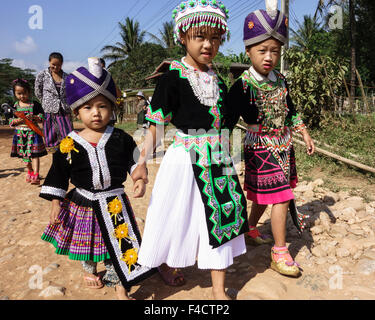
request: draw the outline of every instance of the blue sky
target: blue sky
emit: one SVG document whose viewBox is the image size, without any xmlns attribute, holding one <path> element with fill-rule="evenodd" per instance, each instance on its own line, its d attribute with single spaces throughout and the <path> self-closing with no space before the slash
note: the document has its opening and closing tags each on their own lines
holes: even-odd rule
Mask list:
<svg viewBox="0 0 375 320">
<path fill-rule="evenodd" d="M 113 44 L 119 40 L 118 22 L 123 21 L 128 16 L 138 20 L 142 29 L 157 35 L 162 23 L 171 19 L 171 13 L 173 9 L 182 0 L 108 0 L 104 1 L 92 0 L 2 0 L 0 6 L 0 58 L 14 58 L 14 65 L 23 68 L 27 67 L 40 71 L 47 66 L 49 52 L 58 51 L 63 54 L 65 61 L 63 67 L 65 71 L 70 72 L 80 66 L 85 65 L 88 57 L 95 56 L 101 56 L 100 50 L 104 45 Z M 221 51 L 226 54 L 230 51 L 238 54 L 243 50 L 242 37 L 242 25 L 247 14 L 256 9 L 265 7 L 264 0 L 223 0 L 229 10 L 229 25 L 232 35 L 231 40 L 222 47 Z M 290 24 L 292 28 L 296 28 L 296 19 L 301 22 L 305 14 L 314 14 L 318 0 L 290 0 Z M 34 4 L 43 10 L 38 15 L 43 20 L 34 20 L 38 11 L 30 10 Z M 40 29 L 30 28 L 34 22 L 39 22 Z"/>
</svg>

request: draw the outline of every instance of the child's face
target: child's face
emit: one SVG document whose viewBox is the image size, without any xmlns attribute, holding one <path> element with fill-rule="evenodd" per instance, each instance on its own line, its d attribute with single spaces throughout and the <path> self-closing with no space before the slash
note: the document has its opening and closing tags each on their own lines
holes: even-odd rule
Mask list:
<svg viewBox="0 0 375 320">
<path fill-rule="evenodd" d="M 111 118 L 112 110 L 112 105 L 110 101 L 105 97 L 101 95 L 99 95 L 94 98 L 90 100 L 78 109 L 78 119 L 80 119 L 85 126 L 85 127 L 95 131 L 104 131 Z"/>
<path fill-rule="evenodd" d="M 259 73 L 264 75 L 268 75 L 277 65 L 279 61 L 281 53 L 281 43 L 273 38 L 264 41 L 258 44 L 252 46 L 248 48 L 246 48 L 246 52 L 250 59 L 255 70 Z"/>
<path fill-rule="evenodd" d="M 14 92 L 16 99 L 24 103 L 27 103 L 29 99 L 30 92 L 26 89 L 20 86 L 15 86 L 14 91 Z"/>
<path fill-rule="evenodd" d="M 60 72 L 62 67 L 62 63 L 61 60 L 60 60 L 56 58 L 52 58 L 49 62 L 49 66 L 51 71 L 55 73 L 59 73 Z"/>
<path fill-rule="evenodd" d="M 185 45 L 187 53 L 186 58 L 187 62 L 193 66 L 201 70 L 206 69 L 206 65 L 211 63 L 214 58 L 218 52 L 219 48 L 221 44 L 221 34 L 216 28 L 206 27 L 204 28 L 191 28 L 184 34 L 182 36 L 181 42 Z"/>
</svg>

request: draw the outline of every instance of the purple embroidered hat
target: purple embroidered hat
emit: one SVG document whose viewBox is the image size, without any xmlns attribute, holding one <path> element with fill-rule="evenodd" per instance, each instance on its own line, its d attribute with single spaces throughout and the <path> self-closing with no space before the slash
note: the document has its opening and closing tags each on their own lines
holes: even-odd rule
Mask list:
<svg viewBox="0 0 375 320">
<path fill-rule="evenodd" d="M 261 42 L 270 38 L 274 38 L 278 40 L 283 44 L 285 44 L 287 37 L 288 20 L 286 16 L 281 12 L 277 8 L 277 0 L 266 0 L 266 10 L 257 10 L 251 13 L 245 18 L 244 29 L 244 38 L 243 38 L 245 46 L 252 45 Z"/>
<path fill-rule="evenodd" d="M 69 74 L 66 80 L 66 92 L 67 102 L 72 110 L 73 110 L 90 100 L 101 94 L 115 104 L 116 102 L 116 87 L 111 75 L 107 71 L 103 69 L 99 59 L 97 58 L 89 58 L 88 60 L 89 68 L 81 67 Z"/>
</svg>

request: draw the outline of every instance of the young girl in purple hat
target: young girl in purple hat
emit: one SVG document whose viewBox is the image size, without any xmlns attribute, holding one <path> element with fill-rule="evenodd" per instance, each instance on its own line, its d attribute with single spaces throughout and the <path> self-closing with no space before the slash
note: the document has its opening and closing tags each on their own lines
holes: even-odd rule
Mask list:
<svg viewBox="0 0 375 320">
<path fill-rule="evenodd" d="M 73 131 L 60 142 L 59 149 L 53 154 L 53 162 L 41 190 L 40 196 L 52 202 L 50 217 L 50 223 L 42 235 L 42 239 L 53 244 L 57 254 L 68 255 L 70 259 L 81 261 L 85 274 L 83 279 L 86 286 L 93 289 L 99 289 L 104 285 L 115 288 L 119 299 L 129 299 L 128 292 L 131 286 L 150 275 L 154 271 L 149 268 L 140 266 L 137 261 L 141 238 L 129 200 L 123 189 L 123 185 L 129 172 L 134 184 L 133 190 L 135 198 L 144 196 L 145 190 L 145 182 L 133 172 L 136 166 L 137 147 L 132 137 L 123 131 L 108 125 L 116 102 L 116 89 L 111 75 L 102 68 L 98 59 L 89 58 L 89 70 L 83 67 L 79 68 L 66 78 L 67 101 L 71 108 L 84 125 L 84 129 L 79 132 Z M 102 278 L 97 272 L 97 263 L 103 261 L 107 272 Z M 70 181 L 76 187 L 67 193 Z"/>
<path fill-rule="evenodd" d="M 175 37 L 186 47 L 186 56 L 179 61 L 172 61 L 169 69 L 159 80 L 147 112 L 146 118 L 151 124 L 139 162 L 139 166 L 144 166 L 155 145 L 156 138 L 163 132 L 163 126 L 171 122 L 176 126 L 178 130 L 161 163 L 155 182 L 147 214 L 139 260 L 140 264 L 150 267 L 158 267 L 161 275 L 167 284 L 176 286 L 185 284 L 185 280 L 182 273 L 177 269 L 197 264 L 198 268 L 211 271 L 213 299 L 229 299 L 224 287 L 226 268 L 233 264 L 233 258 L 246 252 L 244 233 L 248 231 L 246 207 L 246 202 L 222 135 L 222 121 L 225 108 L 227 89 L 224 83 L 209 66 L 216 55 L 221 44 L 227 33 L 227 10 L 220 1 L 195 0 L 182 3 L 172 12 L 176 22 Z"/>
<path fill-rule="evenodd" d="M 290 97 L 286 80 L 283 75 L 274 69 L 279 62 L 282 45 L 286 42 L 287 19 L 284 14 L 277 10 L 277 1 L 267 1 L 267 10 L 257 10 L 246 17 L 244 27 L 244 40 L 246 52 L 252 63 L 250 69 L 245 71 L 230 89 L 228 100 L 234 115 L 228 126 L 233 128 L 241 115 L 248 128 L 245 139 L 245 183 L 244 188 L 247 192 L 247 198 L 253 202 L 249 219 L 250 229 L 249 236 L 260 244 L 269 243 L 273 241 L 260 234 L 256 226 L 258 222 L 268 205 L 272 204 L 271 223 L 275 243 L 271 251 L 271 268 L 284 275 L 296 276 L 300 274 L 299 266 L 290 255 L 286 246 L 286 223 L 287 213 L 289 209 L 297 229 L 301 232 L 304 227 L 303 216 L 296 211 L 292 188 L 296 187 L 297 177 L 294 152 L 292 144 L 292 134 L 298 132 L 302 134 L 309 155 L 314 154 L 314 144 Z"/>
</svg>

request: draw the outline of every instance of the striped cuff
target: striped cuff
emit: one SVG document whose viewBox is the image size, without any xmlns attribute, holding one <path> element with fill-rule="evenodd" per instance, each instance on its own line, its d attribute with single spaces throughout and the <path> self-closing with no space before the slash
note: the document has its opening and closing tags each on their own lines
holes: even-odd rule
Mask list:
<svg viewBox="0 0 375 320">
<path fill-rule="evenodd" d="M 171 112 L 165 116 L 163 110 L 160 108 L 153 112 L 150 104 L 147 109 L 147 112 L 145 118 L 149 121 L 157 124 L 161 124 L 168 125 L 172 118 L 172 112 Z"/>
<path fill-rule="evenodd" d="M 45 196 L 48 198 L 59 198 L 64 199 L 66 194 L 66 190 L 58 188 L 47 186 L 42 186 L 40 194 L 41 197 Z"/>
</svg>

